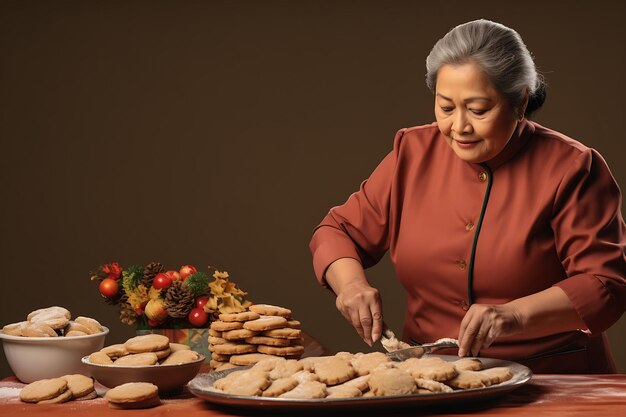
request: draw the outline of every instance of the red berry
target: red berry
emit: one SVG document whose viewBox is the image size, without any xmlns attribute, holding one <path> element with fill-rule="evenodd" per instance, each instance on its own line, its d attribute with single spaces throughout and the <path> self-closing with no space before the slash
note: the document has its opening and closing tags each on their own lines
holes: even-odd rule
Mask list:
<svg viewBox="0 0 626 417">
<path fill-rule="evenodd" d="M 196 307 L 199 308 L 203 308 L 205 304 L 206 305 L 209 300 L 209 298 L 207 297 L 199 297 L 196 301 Z"/>
<path fill-rule="evenodd" d="M 114 297 L 118 292 L 118 284 L 116 280 L 109 278 L 105 278 L 100 282 L 99 286 L 99 290 L 102 295 L 107 298 Z"/>
<path fill-rule="evenodd" d="M 181 267 L 180 272 L 179 270 L 180 279 L 184 281 L 191 275 L 198 271 L 197 270 L 194 266 L 188 265 L 184 265 L 186 266 Z"/>
<path fill-rule="evenodd" d="M 194 326 L 197 327 L 201 327 L 205 325 L 207 323 L 208 319 L 208 314 L 201 308 L 196 308 L 192 309 L 188 317 L 189 322 Z"/>
<path fill-rule="evenodd" d="M 160 324 L 160 323 L 154 320 L 150 319 L 147 321 L 150 326 L 155 327 L 159 326 Z"/>
<path fill-rule="evenodd" d="M 152 285 L 155 289 L 164 289 L 170 287 L 172 283 L 172 279 L 167 274 L 163 273 L 160 273 L 155 276 L 153 280 Z"/>
</svg>

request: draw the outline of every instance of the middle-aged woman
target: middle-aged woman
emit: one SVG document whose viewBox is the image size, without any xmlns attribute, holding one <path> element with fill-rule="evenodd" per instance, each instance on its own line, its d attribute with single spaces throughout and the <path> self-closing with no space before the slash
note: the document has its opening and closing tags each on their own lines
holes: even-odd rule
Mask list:
<svg viewBox="0 0 626 417">
<path fill-rule="evenodd" d="M 459 356 L 476 355 L 519 361 L 537 372 L 610 373 L 616 370 L 604 331 L 619 319 L 626 308 L 626 229 L 620 210 L 621 192 L 603 158 L 594 150 L 558 132 L 528 120 L 528 116 L 542 105 L 546 95 L 543 80 L 519 34 L 508 27 L 484 19 L 457 26 L 436 43 L 427 59 L 427 84 L 434 94 L 435 123 L 402 129 L 396 134 L 392 150 L 357 191 L 343 205 L 332 208 L 315 231 L 310 245 L 316 277 L 336 293 L 336 306 L 369 345 L 380 337 L 383 317 L 379 291 L 369 285 L 363 269 L 376 264 L 388 249 L 397 276 L 406 290 L 407 304 L 403 340 L 422 343 L 445 337 L 459 337 Z"/>
</svg>

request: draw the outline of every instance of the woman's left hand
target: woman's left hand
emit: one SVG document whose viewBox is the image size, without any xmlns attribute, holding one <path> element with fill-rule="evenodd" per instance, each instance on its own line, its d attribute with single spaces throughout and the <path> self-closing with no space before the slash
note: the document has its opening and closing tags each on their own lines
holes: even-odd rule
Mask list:
<svg viewBox="0 0 626 417">
<path fill-rule="evenodd" d="M 480 350 L 488 347 L 498 338 L 519 333 L 523 331 L 523 325 L 520 312 L 515 308 L 508 304 L 499 305 L 477 304 L 473 304 L 467 312 L 461 323 L 458 339 L 459 343 L 459 356 L 477 356 Z"/>
</svg>

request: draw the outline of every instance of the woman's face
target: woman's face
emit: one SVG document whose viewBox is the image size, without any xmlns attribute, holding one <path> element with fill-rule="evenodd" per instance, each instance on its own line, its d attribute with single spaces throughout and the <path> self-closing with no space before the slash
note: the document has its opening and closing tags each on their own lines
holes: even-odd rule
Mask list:
<svg viewBox="0 0 626 417">
<path fill-rule="evenodd" d="M 514 131 L 518 122 L 516 113 L 508 101 L 495 87 L 485 74 L 474 64 L 469 63 L 461 65 L 444 65 L 439 69 L 436 83 L 435 114 L 438 126 L 456 155 L 465 161 L 475 163 L 485 162 L 493 158 L 503 150 Z"/>
</svg>

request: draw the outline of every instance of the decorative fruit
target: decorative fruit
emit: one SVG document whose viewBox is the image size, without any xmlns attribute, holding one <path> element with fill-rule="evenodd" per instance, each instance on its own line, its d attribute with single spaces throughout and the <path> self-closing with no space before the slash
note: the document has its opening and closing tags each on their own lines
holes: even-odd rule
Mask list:
<svg viewBox="0 0 626 417">
<path fill-rule="evenodd" d="M 198 308 L 202 308 L 206 305 L 209 300 L 209 298 L 207 297 L 199 297 L 196 301 L 196 307 Z"/>
<path fill-rule="evenodd" d="M 160 323 L 156 321 L 149 319 L 148 322 L 149 325 L 153 327 L 156 327 L 160 325 Z"/>
<path fill-rule="evenodd" d="M 205 325 L 207 323 L 208 319 L 208 314 L 201 308 L 193 308 L 188 316 L 188 320 L 193 326 L 197 327 L 201 327 Z"/>
<path fill-rule="evenodd" d="M 137 316 L 141 316 L 143 314 L 144 310 L 144 308 L 140 307 L 139 307 L 135 309 L 134 310 Z"/>
<path fill-rule="evenodd" d="M 99 286 L 99 290 L 102 295 L 106 298 L 111 298 L 115 296 L 118 292 L 118 285 L 117 281 L 111 278 L 105 278 L 100 282 Z"/>
<path fill-rule="evenodd" d="M 155 289 L 164 289 L 170 287 L 172 283 L 172 279 L 165 273 L 160 273 L 155 276 L 153 280 L 152 285 Z"/>
<path fill-rule="evenodd" d="M 157 299 L 152 299 L 146 304 L 144 313 L 149 320 L 153 320 L 156 322 L 160 322 L 166 319 L 168 315 L 165 302 L 159 298 L 155 298 Z"/>
<path fill-rule="evenodd" d="M 180 275 L 178 271 L 170 270 L 168 271 L 166 271 L 165 274 L 169 276 L 172 281 L 175 281 L 180 279 Z"/>
<path fill-rule="evenodd" d="M 184 281 L 191 275 L 198 271 L 197 270 L 194 266 L 188 265 L 182 266 L 179 272 L 181 281 L 182 280 Z"/>
</svg>

